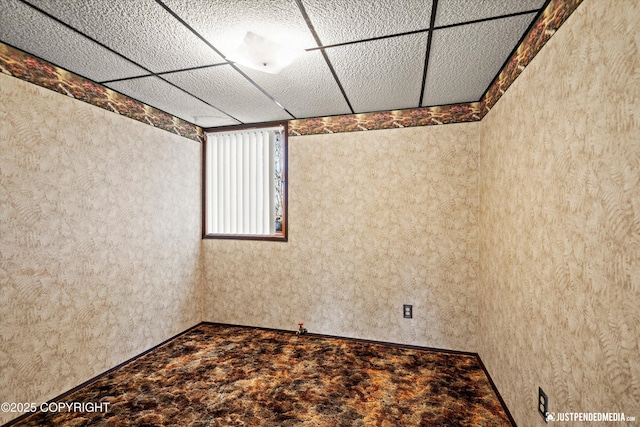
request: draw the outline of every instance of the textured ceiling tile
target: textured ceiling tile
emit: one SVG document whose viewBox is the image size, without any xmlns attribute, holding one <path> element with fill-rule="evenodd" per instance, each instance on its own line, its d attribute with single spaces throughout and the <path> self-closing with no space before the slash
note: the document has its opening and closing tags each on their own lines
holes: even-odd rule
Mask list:
<svg viewBox="0 0 640 427">
<path fill-rule="evenodd" d="M 314 117 L 341 114 L 350 114 L 350 110 L 320 51 L 307 52 L 277 75 L 265 73 L 240 66 L 243 71 L 280 102 L 297 118 Z"/>
<path fill-rule="evenodd" d="M 222 126 L 238 124 L 238 122 L 214 108 L 167 83 L 158 77 L 151 76 L 141 78 L 110 83 L 106 86 L 149 105 L 202 127 Z"/>
<path fill-rule="evenodd" d="M 414 108 L 418 106 L 422 80 L 427 37 L 426 33 L 415 34 L 326 49 L 327 53 L 340 79 L 355 112 L 366 112 L 407 108 Z"/>
<path fill-rule="evenodd" d="M 160 72 L 219 63 L 223 62 L 222 58 L 153 0 L 87 0 L 79 1 L 57 0 L 29 0 L 34 4 L 77 29 L 154 72 Z"/>
<path fill-rule="evenodd" d="M 535 13 L 434 31 L 423 101 L 423 106 L 429 106 L 478 101 L 490 84 L 534 17 Z"/>
<path fill-rule="evenodd" d="M 327 45 L 355 41 L 363 39 L 425 29 L 429 27 L 431 11 L 431 1 L 419 0 L 380 0 L 363 2 L 356 0 L 301 0 L 323 45 Z"/>
<path fill-rule="evenodd" d="M 439 0 L 436 12 L 436 16 L 435 27 L 482 19 L 541 8 L 544 4 L 546 0 L 488 0 L 480 1 L 458 0 Z"/>
<path fill-rule="evenodd" d="M 251 123 L 291 119 L 292 117 L 283 110 L 229 65 L 218 66 L 195 70 L 173 73 L 162 76 L 168 80 L 237 119 L 245 123 Z"/>
<path fill-rule="evenodd" d="M 251 31 L 275 42 L 292 47 L 303 48 L 316 47 L 315 41 L 294 0 L 239 1 L 217 0 L 167 0 L 163 2 L 225 55 L 229 55 L 242 41 L 247 32 Z"/>
<path fill-rule="evenodd" d="M 15 47 L 35 55 L 67 70 L 96 81 L 101 81 L 142 75 L 147 74 L 144 70 L 46 16 L 16 0 L 0 0 L 0 40 Z"/>
</svg>

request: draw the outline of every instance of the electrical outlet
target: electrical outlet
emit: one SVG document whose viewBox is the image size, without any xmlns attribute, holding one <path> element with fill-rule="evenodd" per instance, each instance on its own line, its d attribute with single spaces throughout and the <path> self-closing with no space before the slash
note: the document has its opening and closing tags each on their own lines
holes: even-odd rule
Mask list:
<svg viewBox="0 0 640 427">
<path fill-rule="evenodd" d="M 405 318 L 410 319 L 414 316 L 413 315 L 412 305 L 406 304 L 404 305 L 403 306 L 403 317 Z"/>
<path fill-rule="evenodd" d="M 538 407 L 538 411 L 543 418 L 545 422 L 545 423 L 549 421 L 547 420 L 548 406 L 548 398 L 547 396 L 539 386 L 538 400 L 537 405 Z"/>
</svg>

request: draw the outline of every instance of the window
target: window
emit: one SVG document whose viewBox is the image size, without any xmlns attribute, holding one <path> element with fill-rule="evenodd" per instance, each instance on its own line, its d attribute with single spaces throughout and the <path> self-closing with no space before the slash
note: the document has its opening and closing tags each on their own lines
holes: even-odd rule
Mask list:
<svg viewBox="0 0 640 427">
<path fill-rule="evenodd" d="M 287 241 L 287 122 L 272 124 L 205 130 L 203 204 L 204 238 L 250 239 Z"/>
</svg>

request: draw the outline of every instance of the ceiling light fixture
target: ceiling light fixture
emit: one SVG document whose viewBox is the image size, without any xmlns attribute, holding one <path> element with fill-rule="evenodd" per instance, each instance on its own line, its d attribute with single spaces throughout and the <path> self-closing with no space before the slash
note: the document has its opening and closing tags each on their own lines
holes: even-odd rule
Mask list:
<svg viewBox="0 0 640 427">
<path fill-rule="evenodd" d="M 274 42 L 252 32 L 248 32 L 241 43 L 227 59 L 250 68 L 267 73 L 276 74 L 289 65 L 299 56 L 304 52 L 304 50 L 292 48 Z"/>
</svg>

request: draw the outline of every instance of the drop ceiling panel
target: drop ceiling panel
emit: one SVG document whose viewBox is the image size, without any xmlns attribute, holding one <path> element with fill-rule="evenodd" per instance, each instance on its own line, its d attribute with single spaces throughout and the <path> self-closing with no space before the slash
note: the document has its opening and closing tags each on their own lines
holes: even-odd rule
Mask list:
<svg viewBox="0 0 640 427">
<path fill-rule="evenodd" d="M 378 0 L 374 2 L 364 2 L 356 0 L 301 0 L 323 45 L 329 45 L 348 42 L 429 28 L 429 22 L 431 15 L 431 1 L 417 0 Z"/>
<path fill-rule="evenodd" d="M 428 106 L 478 101 L 488 87 L 535 16 L 535 13 L 514 17 L 443 29 L 434 31 L 424 94 L 423 105 Z"/>
<path fill-rule="evenodd" d="M 57 0 L 29 0 L 34 4 L 61 20 L 130 59 L 154 72 L 160 72 L 219 63 L 224 62 L 221 57 L 153 0 L 85 0 L 79 1 Z"/>
<path fill-rule="evenodd" d="M 327 53 L 345 90 L 355 113 L 418 107 L 426 49 L 427 33 L 415 34 L 341 46 L 327 49 Z"/>
<path fill-rule="evenodd" d="M 431 11 L 431 1 L 419 0 L 378 0 L 374 1 L 340 0 L 301 0 L 323 45 L 329 45 L 406 32 L 425 29 L 429 27 Z"/>
<path fill-rule="evenodd" d="M 149 105 L 190 122 L 203 127 L 223 126 L 237 124 L 239 123 L 218 110 L 195 98 L 155 76 L 141 78 L 110 83 L 106 84 L 106 86 Z"/>
<path fill-rule="evenodd" d="M 488 0 L 480 1 L 458 0 L 439 0 L 436 12 L 436 16 L 435 27 L 482 19 L 514 13 L 538 9 L 544 5 L 545 0 Z"/>
<path fill-rule="evenodd" d="M 123 58 L 113 53 L 63 25 L 17 0 L 0 0 L 0 40 L 37 56 L 70 71 L 95 81 L 99 81 L 144 75 L 146 71 Z"/>
<path fill-rule="evenodd" d="M 229 55 L 242 41 L 247 32 L 251 31 L 278 43 L 293 47 L 304 48 L 316 47 L 314 39 L 294 0 L 245 1 L 233 2 L 226 0 L 167 0 L 163 2 L 225 55 Z"/>
<path fill-rule="evenodd" d="M 242 66 L 239 67 L 253 80 L 271 94 L 289 111 L 297 118 L 314 117 L 341 114 L 347 114 L 351 112 L 329 68 L 320 51 L 311 51 L 306 53 L 277 75 L 265 73 Z"/>
<path fill-rule="evenodd" d="M 202 99 L 233 117 L 245 123 L 260 122 L 291 119 L 292 117 L 283 110 L 239 73 L 229 65 L 223 65 L 201 69 L 167 74 L 162 77 Z"/>
</svg>

